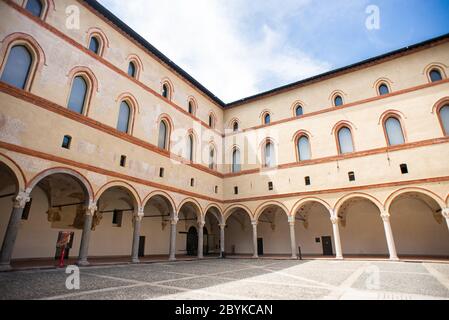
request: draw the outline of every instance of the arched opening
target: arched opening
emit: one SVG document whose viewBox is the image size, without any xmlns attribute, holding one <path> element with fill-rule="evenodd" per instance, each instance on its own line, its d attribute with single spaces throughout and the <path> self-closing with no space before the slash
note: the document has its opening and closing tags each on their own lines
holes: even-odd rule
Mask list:
<svg viewBox="0 0 449 320">
<path fill-rule="evenodd" d="M 304 114 L 303 109 L 304 108 L 300 105 L 297 105 L 295 108 L 295 115 L 298 117 L 303 115 Z"/>
<path fill-rule="evenodd" d="M 345 154 L 354 152 L 354 148 L 352 132 L 351 131 L 348 127 L 344 126 L 337 131 L 337 136 L 338 148 L 339 154 Z"/>
<path fill-rule="evenodd" d="M 235 255 L 253 256 L 253 251 L 252 228 L 250 213 L 246 210 L 240 207 L 236 207 L 229 210 L 225 215 L 226 219 L 225 236 L 225 249 L 226 255 L 237 256 Z"/>
<path fill-rule="evenodd" d="M 26 4 L 25 9 L 30 12 L 33 16 L 40 17 L 42 16 L 43 11 L 44 7 L 41 1 L 39 0 L 28 0 Z"/>
<path fill-rule="evenodd" d="M 170 246 L 170 229 L 171 221 L 174 216 L 174 210 L 173 203 L 167 195 L 161 194 L 152 195 L 146 202 L 144 209 L 144 216 L 142 222 L 140 236 L 140 256 L 150 256 L 154 257 L 159 256 L 168 258 Z"/>
<path fill-rule="evenodd" d="M 186 242 L 186 247 L 187 255 L 190 256 L 196 256 L 198 253 L 198 233 L 196 228 L 192 226 L 187 233 Z"/>
<path fill-rule="evenodd" d="M 235 147 L 232 153 L 232 173 L 237 173 L 241 171 L 241 161 L 240 150 L 236 148 Z"/>
<path fill-rule="evenodd" d="M 381 83 L 378 87 L 378 91 L 379 95 L 386 95 L 390 93 L 390 91 L 388 85 L 384 83 Z"/>
<path fill-rule="evenodd" d="M 297 157 L 299 161 L 303 161 L 310 160 L 311 158 L 311 150 L 309 138 L 305 135 L 302 135 L 297 138 Z"/>
<path fill-rule="evenodd" d="M 204 237 L 203 246 L 203 252 L 205 256 L 218 255 L 220 254 L 220 232 L 221 214 L 217 207 L 213 206 L 206 210 L 205 217 Z"/>
<path fill-rule="evenodd" d="M 120 104 L 118 119 L 117 124 L 117 130 L 124 133 L 129 133 L 130 122 L 131 116 L 131 108 L 127 101 L 122 101 Z"/>
<path fill-rule="evenodd" d="M 86 107 L 86 103 L 88 92 L 88 85 L 85 79 L 81 76 L 76 76 L 73 80 L 69 99 L 68 104 L 68 109 L 73 111 L 79 114 L 84 114 Z"/>
<path fill-rule="evenodd" d="M 167 99 L 170 100 L 171 98 L 171 92 L 170 87 L 168 83 L 164 83 L 162 87 L 162 96 Z"/>
<path fill-rule="evenodd" d="M 192 162 L 194 161 L 194 149 L 195 151 L 194 144 L 194 139 L 192 134 L 190 134 L 187 139 L 187 159 Z"/>
<path fill-rule="evenodd" d="M 264 167 L 270 168 L 276 166 L 276 159 L 275 148 L 273 142 L 269 140 L 267 140 L 264 145 L 263 148 L 262 152 L 263 166 Z"/>
<path fill-rule="evenodd" d="M 137 68 L 135 62 L 131 61 L 130 63 L 129 61 L 128 70 L 128 75 L 133 78 L 136 78 L 137 72 Z"/>
<path fill-rule="evenodd" d="M 281 206 L 274 204 L 268 204 L 257 211 L 256 213 L 258 225 L 257 226 L 257 240 L 258 256 L 268 255 L 269 256 L 291 256 L 291 247 L 288 217 L 288 213 Z"/>
<path fill-rule="evenodd" d="M 443 77 L 441 71 L 435 68 L 429 72 L 429 75 L 431 82 L 435 82 L 443 80 Z"/>
<path fill-rule="evenodd" d="M 269 114 L 268 112 L 264 114 L 263 117 L 263 124 L 266 125 L 270 124 L 271 122 L 271 117 L 270 112 Z"/>
<path fill-rule="evenodd" d="M 449 136 L 449 105 L 445 105 L 439 109 L 438 112 L 439 119 L 445 136 Z"/>
<path fill-rule="evenodd" d="M 170 130 L 170 129 L 165 119 L 164 119 L 162 120 L 161 120 L 159 125 L 158 142 L 158 147 L 161 149 L 168 150 L 169 145 L 168 140 L 169 142 Z"/>
<path fill-rule="evenodd" d="M 301 202 L 295 211 L 295 230 L 297 245 L 296 247 L 300 247 L 302 255 L 313 256 L 334 256 L 336 253 L 336 246 L 330 218 L 330 210 L 322 203 L 315 200 L 308 200 Z"/>
<path fill-rule="evenodd" d="M 198 253 L 198 223 L 201 219 L 201 210 L 198 204 L 192 201 L 185 201 L 180 208 L 178 214 L 178 218 L 176 242 L 177 253 L 179 253 L 190 256 L 196 256 Z M 196 236 L 193 240 L 193 234 L 191 231 L 195 228 Z"/>
<path fill-rule="evenodd" d="M 0 206 L 1 210 L 0 221 L 0 240 L 3 244 L 4 237 L 6 232 L 13 207 L 13 200 L 17 195 L 19 188 L 19 183 L 17 178 L 15 174 L 7 165 L 0 161 Z"/>
<path fill-rule="evenodd" d="M 387 138 L 388 145 L 391 146 L 403 144 L 405 143 L 405 140 L 401 123 L 397 118 L 392 116 L 387 119 L 384 124 Z"/>
<path fill-rule="evenodd" d="M 10 50 L 0 80 L 8 84 L 24 90 L 28 87 L 29 81 L 29 77 L 33 64 L 33 56 L 32 54 L 25 45 L 14 45 Z"/>
<path fill-rule="evenodd" d="M 334 105 L 335 107 L 342 106 L 344 103 L 343 99 L 340 95 L 336 95 L 334 98 L 333 103 L 334 101 Z"/>
<path fill-rule="evenodd" d="M 388 257 L 389 253 L 382 219 L 379 207 L 370 198 L 363 196 L 355 195 L 345 199 L 338 207 L 336 213 L 338 214 L 343 254 L 345 256 L 355 255 L 356 256 L 373 256 Z"/>
<path fill-rule="evenodd" d="M 442 209 L 439 203 L 431 196 L 422 192 L 416 191 L 411 191 L 398 194 L 392 200 L 389 209 L 391 225 L 397 250 L 398 256 L 425 256 L 449 258 L 449 231 L 445 219 L 442 214 Z"/>
<path fill-rule="evenodd" d="M 94 36 L 93 35 L 90 39 L 89 44 L 89 50 L 94 53 L 98 55 L 100 54 L 101 44 L 102 46 L 101 42 L 98 37 Z"/>
</svg>

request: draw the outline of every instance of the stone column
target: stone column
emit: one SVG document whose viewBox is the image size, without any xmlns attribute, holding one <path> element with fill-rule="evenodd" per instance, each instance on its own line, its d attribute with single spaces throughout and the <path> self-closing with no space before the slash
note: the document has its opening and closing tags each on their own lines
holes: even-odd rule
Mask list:
<svg viewBox="0 0 449 320">
<path fill-rule="evenodd" d="M 204 233 L 204 228 L 205 222 L 203 221 L 198 221 L 198 259 L 203 259 L 204 255 L 203 257 Z"/>
<path fill-rule="evenodd" d="M 8 226 L 7 227 L 2 246 L 0 260 L 0 270 L 6 270 L 11 269 L 10 263 L 15 243 L 19 229 L 22 216 L 26 203 L 30 201 L 29 193 L 25 192 L 19 192 L 17 196 L 13 200 L 13 207 Z"/>
<path fill-rule="evenodd" d="M 446 223 L 449 230 L 449 208 L 443 208 L 442 210 L 442 214 L 446 221 Z"/>
<path fill-rule="evenodd" d="M 176 233 L 177 223 L 179 219 L 177 217 L 171 219 L 171 226 L 170 245 L 170 249 L 169 260 L 171 261 L 175 261 L 176 259 Z"/>
<path fill-rule="evenodd" d="M 332 210 L 331 215 L 331 219 L 333 230 L 334 239 L 335 245 L 336 255 L 336 259 L 340 259 L 339 260 L 343 259 L 340 234 L 339 229 L 339 217 Z"/>
<path fill-rule="evenodd" d="M 292 255 L 291 258 L 293 259 L 297 259 L 298 256 L 297 255 L 296 240 L 295 235 L 295 217 L 291 216 L 289 216 L 288 219 L 288 221 L 290 229 L 291 250 Z"/>
<path fill-rule="evenodd" d="M 383 221 L 385 232 L 390 258 L 390 260 L 399 260 L 397 254 L 393 235 L 390 222 L 390 214 L 385 211 L 381 213 L 381 216 Z"/>
<path fill-rule="evenodd" d="M 95 202 L 90 202 L 85 214 L 83 231 L 81 240 L 78 260 L 77 264 L 80 266 L 84 266 L 89 265 L 88 259 L 88 251 L 93 217 L 97 210 L 97 206 Z"/>
<path fill-rule="evenodd" d="M 220 257 L 222 258 L 224 257 L 225 249 L 225 229 L 226 225 L 225 224 L 221 224 L 219 225 L 220 229 Z"/>
<path fill-rule="evenodd" d="M 133 238 L 132 251 L 132 263 L 139 263 L 139 251 L 140 235 L 141 223 L 144 215 L 143 208 L 139 208 L 138 210 L 138 214 L 134 216 L 133 222 L 134 222 Z"/>
<path fill-rule="evenodd" d="M 258 222 L 256 221 L 252 221 L 253 235 L 253 258 L 258 258 L 258 249 L 257 236 L 258 238 L 257 230 L 257 226 Z"/>
</svg>

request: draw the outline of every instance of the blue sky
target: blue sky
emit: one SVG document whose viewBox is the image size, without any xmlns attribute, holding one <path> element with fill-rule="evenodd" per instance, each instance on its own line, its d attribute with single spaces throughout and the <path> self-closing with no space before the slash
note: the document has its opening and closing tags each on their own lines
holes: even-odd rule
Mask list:
<svg viewBox="0 0 449 320">
<path fill-rule="evenodd" d="M 229 102 L 318 74 L 435 37 L 449 32 L 449 0 L 295 0 L 196 0 L 192 1 L 182 0 L 159 1 L 151 0 L 100 0 L 100 2 L 225 102 Z M 368 16 L 366 9 L 370 4 L 379 7 L 380 29 L 368 30 L 364 24 Z"/>
</svg>

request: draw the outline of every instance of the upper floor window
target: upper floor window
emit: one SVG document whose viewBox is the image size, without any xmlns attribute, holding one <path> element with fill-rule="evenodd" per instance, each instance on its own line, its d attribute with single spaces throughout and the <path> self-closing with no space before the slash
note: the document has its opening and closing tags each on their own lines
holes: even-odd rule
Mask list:
<svg viewBox="0 0 449 320">
<path fill-rule="evenodd" d="M 137 72 L 137 68 L 135 63 L 131 61 L 129 64 L 128 69 L 128 75 L 133 78 L 136 78 Z"/>
<path fill-rule="evenodd" d="M 445 136 L 449 136 L 449 105 L 444 105 L 439 111 L 439 115 L 440 119 L 444 132 Z"/>
<path fill-rule="evenodd" d="M 237 132 L 239 129 L 239 125 L 237 121 L 234 121 L 233 126 L 233 132 Z"/>
<path fill-rule="evenodd" d="M 297 140 L 297 149 L 299 162 L 300 161 L 310 160 L 311 158 L 311 152 L 309 139 L 307 136 L 303 135 Z"/>
<path fill-rule="evenodd" d="M 215 128 L 215 118 L 213 114 L 211 113 L 210 112 L 208 120 L 208 124 L 210 128 Z"/>
<path fill-rule="evenodd" d="M 70 95 L 68 103 L 68 109 L 80 114 L 83 114 L 84 112 L 88 90 L 88 86 L 85 80 L 82 76 L 76 76 L 73 81 Z"/>
<path fill-rule="evenodd" d="M 298 116 L 302 116 L 304 113 L 303 114 L 303 109 L 301 105 L 297 105 L 295 109 L 295 114 L 298 118 Z"/>
<path fill-rule="evenodd" d="M 276 162 L 275 159 L 275 151 L 273 143 L 270 141 L 269 141 L 265 144 L 264 151 L 264 166 L 267 167 L 274 167 Z"/>
<path fill-rule="evenodd" d="M 100 52 L 100 41 L 97 37 L 93 36 L 94 37 L 91 37 L 89 44 L 89 50 L 96 54 L 99 54 Z"/>
<path fill-rule="evenodd" d="M 164 83 L 162 87 L 162 96 L 167 99 L 171 99 L 171 95 L 170 86 L 166 83 Z"/>
<path fill-rule="evenodd" d="M 194 158 L 194 140 L 192 135 L 191 134 L 188 136 L 187 145 L 188 155 L 187 155 L 189 160 L 192 162 L 193 162 Z"/>
<path fill-rule="evenodd" d="M 26 4 L 26 5 L 25 9 L 30 12 L 33 16 L 40 17 L 42 16 L 43 9 L 43 5 L 41 1 L 39 0 L 28 0 Z"/>
<path fill-rule="evenodd" d="M 436 82 L 442 80 L 443 78 L 441 73 L 440 70 L 436 69 L 432 69 L 429 74 L 431 82 Z"/>
<path fill-rule="evenodd" d="M 210 169 L 214 170 L 216 165 L 215 162 L 215 149 L 212 145 L 209 150 L 209 169 Z"/>
<path fill-rule="evenodd" d="M 117 125 L 117 130 L 121 132 L 128 133 L 129 129 L 131 110 L 131 109 L 129 105 L 126 101 L 122 101 L 120 105 L 119 114 Z"/>
<path fill-rule="evenodd" d="M 1 81 L 21 89 L 26 89 L 29 77 L 33 62 L 33 57 L 29 50 L 25 46 L 21 45 L 17 45 L 12 47 L 10 51 L 1 77 Z"/>
<path fill-rule="evenodd" d="M 195 115 L 196 110 L 195 103 L 193 100 L 189 100 L 188 105 L 188 110 L 189 114 L 194 115 Z"/>
<path fill-rule="evenodd" d="M 389 87 L 384 83 L 383 83 L 379 85 L 378 89 L 379 95 L 386 95 L 390 93 Z"/>
<path fill-rule="evenodd" d="M 339 153 L 342 154 L 350 153 L 354 152 L 354 148 L 352 135 L 351 130 L 347 127 L 343 127 L 338 130 L 338 139 Z"/>
<path fill-rule="evenodd" d="M 334 98 L 334 106 L 339 107 L 337 106 L 342 106 L 343 104 L 343 99 L 340 95 L 336 95 Z"/>
<path fill-rule="evenodd" d="M 240 172 L 241 170 L 240 152 L 236 147 L 233 151 L 232 156 L 232 172 L 235 173 Z"/>
<path fill-rule="evenodd" d="M 166 121 L 164 120 L 163 119 L 160 123 L 159 127 L 158 146 L 161 150 L 162 149 L 168 150 L 168 138 L 170 133 L 169 132 L 169 128 Z"/>
<path fill-rule="evenodd" d="M 401 124 L 399 120 L 397 118 L 393 117 L 389 117 L 385 122 L 385 128 L 388 140 L 388 144 L 391 146 L 395 145 L 404 144 L 405 142 L 404 136 Z"/>
<path fill-rule="evenodd" d="M 266 125 L 270 124 L 271 122 L 271 117 L 270 113 L 265 113 L 263 117 L 263 124 Z"/>
</svg>

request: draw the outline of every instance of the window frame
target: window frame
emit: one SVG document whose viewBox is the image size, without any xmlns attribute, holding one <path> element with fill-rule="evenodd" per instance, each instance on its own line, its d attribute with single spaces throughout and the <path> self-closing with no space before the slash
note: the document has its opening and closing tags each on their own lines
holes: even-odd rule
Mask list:
<svg viewBox="0 0 449 320">
<path fill-rule="evenodd" d="M 241 172 L 242 170 L 241 156 L 241 152 L 239 148 L 236 146 L 235 145 L 232 149 L 231 156 L 231 173 L 235 174 Z M 240 163 L 236 164 L 234 155 L 238 153 L 239 154 L 238 158 L 240 159 Z M 235 166 L 237 166 L 238 164 L 238 170 L 235 170 Z"/>
<path fill-rule="evenodd" d="M 356 148 L 354 137 L 354 132 L 353 128 L 349 123 L 345 122 L 342 122 L 335 126 L 333 133 L 334 131 L 335 140 L 337 148 L 338 155 L 340 156 L 344 156 L 346 155 L 355 153 L 357 149 Z M 340 134 L 339 136 L 340 131 L 344 128 L 345 128 L 349 129 L 351 137 L 353 151 L 351 152 L 342 153 L 341 149 L 340 138 Z"/>
<path fill-rule="evenodd" d="M 310 136 L 309 134 L 303 131 L 300 131 L 295 134 L 295 138 L 294 140 L 295 144 L 296 156 L 296 160 L 298 163 L 301 162 L 309 161 L 313 159 L 312 156 L 312 150 Z M 308 142 L 309 152 L 310 158 L 305 160 L 301 160 L 299 146 L 299 142 L 302 137 L 303 139 L 303 137 L 307 138 Z"/>
<path fill-rule="evenodd" d="M 28 3 L 29 0 L 23 0 L 23 2 L 21 6 L 27 13 L 38 19 L 40 19 L 44 21 L 47 19 L 48 15 L 51 10 L 49 9 L 54 9 L 54 1 L 52 0 L 40 0 L 42 7 L 41 13 L 39 17 L 37 16 L 32 15 L 32 13 L 26 9 L 26 7 Z"/>
<path fill-rule="evenodd" d="M 117 120 L 116 130 L 124 134 L 126 134 L 131 135 L 133 130 L 132 131 L 133 116 L 134 112 L 133 111 L 133 107 L 134 109 L 132 102 L 128 99 L 124 98 L 126 99 L 121 99 L 119 104 L 118 105 L 118 111 L 119 109 Z M 129 110 L 128 121 L 127 125 L 127 129 L 126 131 L 122 131 L 118 129 L 118 124 L 119 126 L 121 108 L 123 103 L 125 103 L 127 106 Z"/>
<path fill-rule="evenodd" d="M 170 152 L 171 140 L 171 135 L 172 127 L 171 122 L 168 117 L 164 116 L 163 115 L 158 122 L 157 131 L 157 140 L 158 138 L 156 145 L 160 150 L 164 150 L 165 151 Z M 165 137 L 165 144 L 163 148 L 162 149 L 159 145 L 160 133 L 161 124 L 164 123 L 166 128 Z"/>
<path fill-rule="evenodd" d="M 377 84 L 377 90 L 378 96 L 383 96 L 391 94 L 392 91 L 391 90 L 390 85 L 389 87 L 388 83 L 384 82 L 381 82 Z M 381 91 L 381 87 L 384 86 L 387 88 L 387 93 L 382 94 Z"/>
<path fill-rule="evenodd" d="M 275 168 L 279 165 L 277 164 L 276 149 L 276 145 L 272 139 L 268 138 L 263 141 L 263 142 L 261 146 L 261 151 L 262 159 L 261 163 L 263 168 L 270 169 Z M 267 156 L 266 151 L 269 144 L 272 146 L 273 151 L 273 155 L 270 156 L 275 157 L 270 160 L 271 164 L 270 167 L 267 163 Z"/>
<path fill-rule="evenodd" d="M 405 132 L 404 125 L 402 119 L 398 114 L 394 113 L 388 113 L 383 116 L 382 123 L 384 132 L 384 136 L 388 147 L 393 147 L 402 145 L 407 143 L 407 140 Z M 397 120 L 400 126 L 401 131 L 403 139 L 404 142 L 400 144 L 396 144 L 392 145 L 390 141 L 390 137 L 389 137 L 387 128 L 386 124 L 389 119 L 393 119 Z"/>
<path fill-rule="evenodd" d="M 447 132 L 447 134 L 441 116 L 441 109 L 443 109 L 445 107 L 449 107 L 449 97 L 446 97 L 441 99 L 434 105 L 433 110 L 433 112 L 435 112 L 437 117 L 444 137 L 449 137 L 449 132 Z M 449 131 L 449 127 L 448 126 L 448 131 Z"/>
</svg>

